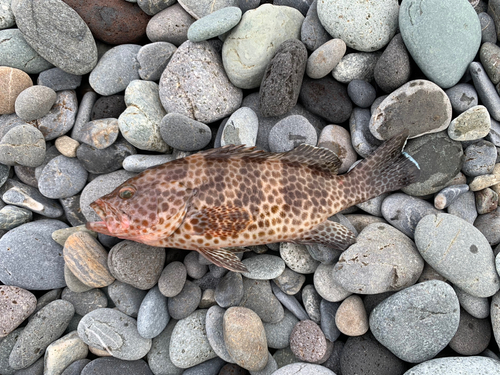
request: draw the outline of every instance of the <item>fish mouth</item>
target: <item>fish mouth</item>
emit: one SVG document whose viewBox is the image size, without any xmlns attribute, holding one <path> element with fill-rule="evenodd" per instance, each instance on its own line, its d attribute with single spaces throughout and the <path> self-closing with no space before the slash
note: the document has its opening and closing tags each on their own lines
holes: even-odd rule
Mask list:
<svg viewBox="0 0 500 375">
<path fill-rule="evenodd" d="M 86 228 L 90 230 L 111 236 L 119 236 L 128 230 L 130 223 L 129 217 L 123 212 L 106 203 L 105 201 L 99 198 L 89 205 L 103 221 L 89 222 L 86 223 Z"/>
</svg>

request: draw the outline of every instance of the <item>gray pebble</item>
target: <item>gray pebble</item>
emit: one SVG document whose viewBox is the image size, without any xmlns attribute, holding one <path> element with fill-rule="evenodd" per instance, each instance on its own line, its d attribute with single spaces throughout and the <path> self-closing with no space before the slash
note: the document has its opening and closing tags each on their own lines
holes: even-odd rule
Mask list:
<svg viewBox="0 0 500 375">
<path fill-rule="evenodd" d="M 405 375 L 430 375 L 440 372 L 444 375 L 453 375 L 461 372 L 473 374 L 480 373 L 488 374 L 489 373 L 493 374 L 500 371 L 500 367 L 498 360 L 480 356 L 462 357 L 455 356 L 457 357 L 452 357 L 436 358 L 419 364 L 406 372 Z"/>
<path fill-rule="evenodd" d="M 78 194 L 86 185 L 88 173 L 83 167 L 79 160 L 60 155 L 50 161 L 44 168 L 42 173 L 38 179 L 38 186 L 41 193 L 45 196 L 52 199 L 67 198 Z"/>
<path fill-rule="evenodd" d="M 255 280 L 243 278 L 243 284 L 244 294 L 239 306 L 250 308 L 257 314 L 264 323 L 276 323 L 283 319 L 284 315 L 283 307 L 272 291 L 270 283 L 268 280 Z"/>
<path fill-rule="evenodd" d="M 485 12 L 478 13 L 478 15 L 481 26 L 482 37 L 481 38 L 481 42 L 484 43 L 488 42 L 493 43 L 497 43 L 497 36 L 494 22 L 492 18 L 489 14 Z"/>
<path fill-rule="evenodd" d="M 214 297 L 216 302 L 219 306 L 223 308 L 227 308 L 233 306 L 238 306 L 242 299 L 244 294 L 243 283 L 243 278 L 241 274 L 233 272 L 229 272 L 221 278 L 215 289 L 215 293 Z"/>
<path fill-rule="evenodd" d="M 168 42 L 178 46 L 187 40 L 187 33 L 190 25 L 196 21 L 190 14 L 186 12 L 180 4 L 176 3 L 157 13 L 148 23 L 146 30 L 147 38 L 153 42 L 160 42 L 158 41 Z"/>
<path fill-rule="evenodd" d="M 105 350 L 114 357 L 130 361 L 138 360 L 146 355 L 150 350 L 152 343 L 151 339 L 146 339 L 140 336 L 137 330 L 137 324 L 136 320 L 125 314 L 117 310 L 106 308 L 102 308 L 93 311 L 83 317 L 78 325 L 78 334 L 83 341 L 88 345 L 101 350 Z"/>
<path fill-rule="evenodd" d="M 15 371 L 15 375 L 42 375 L 44 370 L 44 358 L 39 358 L 35 363 L 28 367 L 20 370 Z M 86 361 L 90 362 L 90 359 Z"/>
<path fill-rule="evenodd" d="M 277 349 L 281 349 L 285 348 L 289 346 L 289 341 L 290 335 L 295 325 L 300 321 L 290 311 L 285 309 L 284 314 L 284 318 L 278 322 L 274 323 L 264 323 L 264 327 L 266 334 L 267 344 L 269 348 Z"/>
<path fill-rule="evenodd" d="M 356 205 L 356 208 L 357 207 L 370 214 L 374 216 L 380 217 L 383 216 L 382 209 L 382 204 L 385 199 L 389 196 L 389 193 L 384 193 L 380 195 L 365 202 Z"/>
<path fill-rule="evenodd" d="M 160 165 L 173 160 L 172 155 L 170 154 L 153 155 L 137 154 L 126 156 L 126 158 L 123 161 L 122 165 L 125 170 L 131 172 L 141 172 L 149 168 Z"/>
<path fill-rule="evenodd" d="M 273 375 L 286 375 L 290 374 L 299 375 L 335 375 L 335 373 L 327 368 L 323 366 L 315 364 L 303 362 L 299 362 L 297 363 L 291 363 L 279 368 L 278 370 L 273 373 Z"/>
<path fill-rule="evenodd" d="M 285 269 L 277 278 L 273 279 L 274 283 L 286 294 L 293 295 L 299 292 L 303 285 L 306 279 L 307 278 L 303 275 L 291 270 L 286 266 Z"/>
<path fill-rule="evenodd" d="M 500 73 L 497 67 L 500 60 L 499 56 L 500 48 L 496 44 L 487 42 L 482 44 L 479 52 L 480 54 L 480 61 L 493 84 L 496 84 L 500 82 Z"/>
<path fill-rule="evenodd" d="M 155 288 L 150 289 L 142 301 L 138 312 L 137 323 L 137 328 L 140 335 L 145 338 L 153 338 L 158 336 L 166 327 L 170 319 L 167 307 L 167 299 L 160 292 L 158 286 L 153 287 Z"/>
<path fill-rule="evenodd" d="M 103 308 L 107 307 L 108 303 L 107 298 L 103 291 L 99 289 L 93 289 L 79 293 L 74 292 L 65 287 L 61 295 L 61 299 L 70 302 L 74 306 L 76 314 L 83 316 L 90 312 L 99 308 Z"/>
<path fill-rule="evenodd" d="M 87 122 L 91 120 L 91 116 L 93 107 L 96 102 L 97 98 L 97 94 L 93 91 L 87 91 L 83 96 L 79 104 L 77 113 L 72 130 L 71 134 L 71 138 L 78 141 L 81 133 L 81 129 Z"/>
<path fill-rule="evenodd" d="M 33 124 L 42 132 L 46 141 L 53 140 L 65 134 L 72 128 L 75 123 L 75 118 L 77 114 L 78 102 L 76 92 L 72 90 L 57 91 L 57 97 L 54 104 L 48 113 L 44 116 L 35 120 Z"/>
<path fill-rule="evenodd" d="M 73 90 L 79 87 L 81 83 L 82 77 L 81 75 L 75 75 L 64 71 L 59 68 L 53 68 L 42 71 L 38 76 L 37 80 L 37 84 L 48 87 L 54 90 L 54 91 Z"/>
<path fill-rule="evenodd" d="M 187 279 L 180 293 L 175 296 L 168 299 L 168 309 L 170 316 L 174 319 L 178 320 L 186 318 L 194 312 L 197 308 L 201 300 L 201 289 L 199 286 L 188 280 Z"/>
<path fill-rule="evenodd" d="M 466 311 L 472 316 L 478 319 L 483 319 L 487 318 L 490 314 L 490 304 L 488 298 L 484 297 L 476 297 L 469 294 L 465 292 L 461 289 L 454 285 L 452 285 L 459 300 L 461 307 Z"/>
<path fill-rule="evenodd" d="M 212 348 L 217 355 L 218 356 L 225 361 L 230 363 L 234 363 L 234 361 L 231 357 L 228 352 L 224 341 L 223 330 L 223 317 L 226 310 L 218 306 L 213 306 L 208 309 L 206 317 L 206 332 L 207 338 Z"/>
<path fill-rule="evenodd" d="M 166 67 L 177 47 L 171 43 L 165 42 L 156 42 L 144 45 L 139 51 L 137 55 L 137 59 L 140 66 L 138 72 L 141 79 L 145 80 L 158 81 L 160 78 L 162 73 Z"/>
<path fill-rule="evenodd" d="M 303 288 L 302 293 L 302 301 L 305 309 L 309 318 L 317 324 L 320 324 L 321 318 L 320 307 L 320 303 L 322 299 L 316 291 L 313 285 L 309 284 Z"/>
<path fill-rule="evenodd" d="M 448 128 L 448 134 L 451 139 L 459 141 L 471 141 L 480 139 L 488 135 L 490 131 L 490 126 L 491 120 L 487 108 L 481 105 L 478 105 L 470 108 L 452 120 Z"/>
<path fill-rule="evenodd" d="M 217 357 L 194 366 L 187 369 L 183 372 L 183 375 L 217 375 L 226 362 L 222 359 Z"/>
<path fill-rule="evenodd" d="M 176 0 L 137 0 L 137 3 L 140 8 L 147 14 L 151 16 L 152 16 L 156 14 L 162 10 L 169 7 L 175 3 L 176 3 Z M 134 2 L 136 1 L 132 1 L 130 2 Z"/>
<path fill-rule="evenodd" d="M 43 58 L 27 43 L 18 28 L 0 30 L 0 66 L 6 66 L 19 69 L 29 74 L 37 74 L 52 67 L 53 65 Z M 2 18 L 0 14 L 0 19 Z"/>
<path fill-rule="evenodd" d="M 320 303 L 320 311 L 321 319 L 320 326 L 325 336 L 329 341 L 334 342 L 338 339 L 341 334 L 340 330 L 336 327 L 335 318 L 337 311 L 340 306 L 340 302 L 330 302 L 324 299 L 322 299 Z"/>
<path fill-rule="evenodd" d="M 209 14 L 202 17 L 196 21 L 189 27 L 187 35 L 188 39 L 193 42 L 201 42 L 221 35 L 229 31 L 238 24 L 242 16 L 242 12 L 240 8 L 235 6 L 227 6 L 219 9 L 211 9 Z"/>
<path fill-rule="evenodd" d="M 247 267 L 248 271 L 241 274 L 247 278 L 263 280 L 268 280 L 273 279 L 280 276 L 285 269 L 285 263 L 280 257 L 266 254 L 262 254 L 243 260 L 243 264 Z"/>
<path fill-rule="evenodd" d="M 24 208 L 11 205 L 6 205 L 0 209 L 0 230 L 9 230 L 31 221 L 33 216 L 33 212 Z"/>
<path fill-rule="evenodd" d="M 469 66 L 469 70 L 472 77 L 473 83 L 478 94 L 478 96 L 482 103 L 488 110 L 491 117 L 500 122 L 500 97 L 496 90 L 494 85 L 490 80 L 481 63 L 477 62 L 472 62 Z"/>
<path fill-rule="evenodd" d="M 91 360 L 89 359 L 79 359 L 81 360 L 77 360 L 64 369 L 64 371 L 60 374 L 63 375 L 81 375 L 81 372 L 85 366 L 91 362 Z"/>
<path fill-rule="evenodd" d="M 461 218 L 466 221 L 473 225 L 478 215 L 475 204 L 475 196 L 474 192 L 468 191 L 458 196 L 447 208 L 448 213 L 456 216 Z"/>
<path fill-rule="evenodd" d="M 35 85 L 24 89 L 16 98 L 15 105 L 16 114 L 25 121 L 32 121 L 41 118 L 47 114 L 55 103 L 57 96 L 56 92 L 50 88 L 45 86 Z"/>
<path fill-rule="evenodd" d="M 390 93 L 409 81 L 411 71 L 410 64 L 410 56 L 400 34 L 395 35 L 387 46 L 375 65 L 374 72 L 374 79 L 378 86 L 385 92 Z"/>
<path fill-rule="evenodd" d="M 369 82 L 361 80 L 355 79 L 348 83 L 347 91 L 350 98 L 355 105 L 361 108 L 367 108 L 371 106 L 376 97 L 376 90 Z"/>
<path fill-rule="evenodd" d="M 197 151 L 207 146 L 211 139 L 212 135 L 211 129 L 205 124 L 179 113 L 169 113 L 163 117 L 160 124 L 160 133 L 163 140 L 171 147 L 183 151 Z"/>
<path fill-rule="evenodd" d="M 464 156 L 464 162 L 462 168 L 462 172 L 468 176 L 472 176 L 473 177 L 493 173 L 493 169 L 497 158 L 497 148 L 490 142 L 481 140 L 472 144 L 465 149 Z"/>
<path fill-rule="evenodd" d="M 346 51 L 346 43 L 341 39 L 331 39 L 318 47 L 308 58 L 306 69 L 306 73 L 310 78 L 317 79 L 322 78 L 329 74 L 341 60 Z"/>
<path fill-rule="evenodd" d="M 319 137 L 317 146 L 320 147 L 326 148 L 332 151 L 338 156 L 342 163 L 339 168 L 337 173 L 340 174 L 347 172 L 347 171 L 357 159 L 357 155 L 352 145 L 350 134 L 344 127 L 337 125 L 328 125 L 323 128 Z"/>
<path fill-rule="evenodd" d="M 279 368 L 285 367 L 287 365 L 299 362 L 295 355 L 291 350 L 289 346 L 283 349 L 278 349 L 273 356 L 273 357 L 278 365 Z M 322 369 L 321 365 L 319 368 Z M 286 373 L 281 374 L 285 375 Z"/>
<path fill-rule="evenodd" d="M 108 286 L 107 291 L 108 295 L 110 299 L 114 304 L 118 310 L 131 317 L 136 318 L 137 316 L 142 302 L 147 293 L 146 291 L 135 288 L 128 284 L 115 280 L 112 284 Z"/>
<path fill-rule="evenodd" d="M 283 152 L 292 150 L 300 144 L 304 143 L 312 145 L 316 145 L 317 139 L 317 134 L 314 128 L 311 124 L 305 117 L 298 115 L 291 115 L 277 122 L 271 130 L 269 134 L 269 147 L 272 152 Z"/>
<path fill-rule="evenodd" d="M 346 84 L 355 79 L 364 80 L 369 82 L 373 80 L 374 76 L 374 70 L 377 62 L 382 53 L 378 52 L 356 52 L 345 55 L 333 70 L 332 72 L 333 78 L 339 82 Z"/>
<path fill-rule="evenodd" d="M 458 185 L 453 185 L 443 188 L 439 193 L 435 195 L 434 200 L 434 204 L 435 208 L 441 210 L 448 207 L 451 203 L 461 195 L 469 190 L 469 186 L 466 184 L 460 184 Z"/>
<path fill-rule="evenodd" d="M 202 264 L 197 260 L 199 259 L 198 255 L 199 253 L 194 251 L 190 251 L 185 257 L 183 262 L 186 268 L 187 274 L 190 277 L 194 279 L 199 279 L 203 277 L 208 271 L 208 265 Z"/>
<path fill-rule="evenodd" d="M 317 0 L 314 0 L 309 7 L 305 18 L 302 24 L 301 29 L 301 40 L 310 51 L 314 51 L 329 40 L 331 37 L 324 28 L 320 21 L 318 17 L 317 10 Z"/>
<path fill-rule="evenodd" d="M 77 149 L 76 154 L 77 158 L 88 172 L 94 174 L 107 174 L 116 171 L 122 167 L 123 160 L 127 157 L 136 153 L 136 150 L 130 143 L 123 139 L 120 139 L 110 146 L 101 150 L 85 144 L 81 144 Z"/>
<path fill-rule="evenodd" d="M 160 335 L 155 337 L 152 341 L 152 346 L 147 355 L 148 364 L 154 374 L 159 374 L 161 373 L 175 375 L 181 375 L 184 370 L 174 365 L 170 359 L 169 348 L 170 350 L 171 339 L 172 333 L 177 321 L 172 318 Z"/>
<path fill-rule="evenodd" d="M 361 156 L 365 158 L 374 152 L 381 143 L 381 141 L 374 137 L 370 130 L 369 126 L 371 114 L 369 109 L 354 108 L 349 120 L 349 124 L 353 148 Z"/>
<path fill-rule="evenodd" d="M 272 291 L 276 297 L 281 303 L 281 304 L 296 316 L 300 320 L 306 320 L 310 318 L 307 313 L 298 300 L 293 296 L 288 295 L 283 292 L 278 288 L 274 282 L 271 282 Z"/>
<path fill-rule="evenodd" d="M 476 204 L 477 213 L 480 215 L 487 214 L 497 209 L 498 203 L 498 194 L 493 190 L 489 188 L 486 188 L 475 192 Z"/>
<path fill-rule="evenodd" d="M 338 302 L 342 301 L 351 294 L 351 293 L 346 290 L 339 285 L 335 280 L 332 275 L 335 264 L 320 264 L 315 271 L 313 280 L 315 289 L 321 297 L 328 301 L 333 302 Z"/>
<path fill-rule="evenodd" d="M 255 112 L 250 107 L 241 107 L 232 114 L 225 123 L 223 127 L 221 123 L 222 130 L 220 140 L 220 145 L 222 146 L 230 144 L 239 145 L 244 145 L 248 147 L 255 146 L 259 127 L 259 120 Z"/>
<path fill-rule="evenodd" d="M 309 253 L 306 245 L 295 244 L 291 243 L 280 243 L 280 256 L 285 262 L 288 267 L 294 271 L 302 274 L 306 274 L 313 273 L 316 269 L 318 267 L 319 261 L 315 260 Z"/>
<path fill-rule="evenodd" d="M 32 126 L 27 124 L 17 126 L 11 129 L 1 138 L 0 145 L 0 163 L 7 165 L 20 165 L 30 167 L 36 167 L 42 163 L 45 155 L 46 146 L 43 135 L 39 130 Z"/>
<path fill-rule="evenodd" d="M 2 371 L 2 374 L 9 375 L 14 375 L 17 369 L 12 368 L 9 363 L 9 357 L 15 344 L 24 328 L 18 328 L 12 332 L 0 341 L 0 371 Z"/>
<path fill-rule="evenodd" d="M 82 293 L 88 291 L 92 289 L 92 287 L 85 284 L 76 277 L 74 273 L 73 273 L 65 263 L 64 268 L 64 277 L 67 287 L 72 291 L 76 293 Z"/>
<path fill-rule="evenodd" d="M 489 134 L 485 137 L 485 139 L 493 143 L 496 147 L 500 147 L 500 123 L 495 120 L 490 118 L 490 130 Z"/>
<path fill-rule="evenodd" d="M 184 264 L 178 261 L 174 261 L 169 263 L 162 272 L 160 278 L 158 282 L 159 289 L 162 294 L 167 297 L 173 297 L 180 293 L 184 286 L 186 279 L 187 273 L 186 268 Z"/>
<path fill-rule="evenodd" d="M 79 136 L 80 141 L 97 149 L 105 149 L 114 143 L 118 137 L 119 131 L 118 120 L 113 118 L 108 118 L 104 119 L 97 119 L 86 123 L 81 129 L 80 138 Z"/>
<path fill-rule="evenodd" d="M 473 85 L 469 83 L 460 83 L 450 88 L 445 91 L 450 101 L 453 110 L 458 113 L 461 113 L 477 105 L 478 105 L 478 95 Z"/>
<path fill-rule="evenodd" d="M 464 310 L 460 309 L 460 320 L 457 332 L 450 342 L 449 347 L 459 354 L 467 356 L 477 355 L 484 351 L 487 348 L 491 338 L 491 323 L 489 319 L 478 319 L 472 316 Z"/>
<path fill-rule="evenodd" d="M 133 360 L 133 361 L 110 357 L 100 357 L 92 361 L 86 366 L 83 369 L 78 375 L 120 375 L 126 373 L 132 373 L 135 375 L 153 375 L 147 364 L 144 360 Z"/>
</svg>

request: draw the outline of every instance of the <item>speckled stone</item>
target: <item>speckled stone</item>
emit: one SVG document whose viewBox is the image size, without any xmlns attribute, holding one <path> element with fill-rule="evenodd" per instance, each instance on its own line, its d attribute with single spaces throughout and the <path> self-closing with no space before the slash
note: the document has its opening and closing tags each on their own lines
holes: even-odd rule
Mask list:
<svg viewBox="0 0 500 375">
<path fill-rule="evenodd" d="M 105 96 L 100 98 L 96 100 L 92 100 L 91 110 L 91 114 L 89 120 L 94 120 L 108 118 L 118 118 L 122 112 L 126 109 L 126 106 L 123 95 L 117 95 Z"/>
<path fill-rule="evenodd" d="M 180 293 L 175 296 L 168 299 L 168 310 L 172 318 L 178 320 L 186 318 L 194 312 L 197 308 L 201 300 L 201 296 L 202 294 L 201 289 L 199 286 L 188 280 L 187 279 Z"/>
<path fill-rule="evenodd" d="M 307 247 L 304 245 L 288 243 L 280 243 L 280 255 L 290 269 L 296 272 L 303 274 L 309 274 L 314 272 L 318 266 L 319 262 L 313 259 L 307 250 Z"/>
<path fill-rule="evenodd" d="M 112 284 L 108 286 L 107 291 L 110 301 L 112 301 L 116 308 L 125 314 L 133 318 L 137 318 L 140 306 L 145 297 L 147 293 L 146 291 L 138 289 L 134 287 L 129 284 L 121 282 L 122 281 L 115 280 Z"/>
<path fill-rule="evenodd" d="M 13 375 L 16 370 L 11 367 L 9 363 L 9 358 L 11 351 L 24 328 L 18 328 L 4 338 L 0 342 L 0 370 L 7 375 Z M 41 368 L 43 374 L 43 359 L 41 359 L 42 364 Z"/>
<path fill-rule="evenodd" d="M 11 1 L 13 0 L 0 0 L 0 29 L 5 29 L 11 27 L 15 25 L 15 19 L 11 6 Z"/>
<path fill-rule="evenodd" d="M 169 297 L 173 297 L 181 292 L 182 289 L 186 280 L 187 272 L 185 266 L 182 262 L 174 261 L 169 263 L 162 272 L 158 281 L 159 290 L 164 296 Z"/>
<path fill-rule="evenodd" d="M 474 177 L 493 173 L 497 156 L 497 149 L 493 143 L 483 140 L 479 140 L 466 148 L 464 154 L 464 163 L 462 167 L 462 171 L 465 175 Z"/>
<path fill-rule="evenodd" d="M 273 255 L 264 254 L 248 258 L 243 260 L 243 264 L 246 266 L 249 271 L 241 274 L 246 277 L 251 279 L 268 280 L 273 279 L 280 276 L 285 269 L 285 262 L 279 257 Z"/>
<path fill-rule="evenodd" d="M 292 150 L 300 144 L 304 143 L 312 145 L 316 145 L 317 141 L 317 133 L 314 127 L 304 116 L 298 115 L 290 115 L 277 122 L 270 131 L 268 141 L 269 149 L 273 152 L 284 152 Z"/>
<path fill-rule="evenodd" d="M 47 347 L 44 359 L 44 374 L 51 375 L 61 374 L 64 369 L 72 363 L 78 360 L 86 358 L 89 350 L 87 346 L 79 337 L 77 331 L 73 331 L 53 342 Z"/>
<path fill-rule="evenodd" d="M 305 309 L 309 318 L 317 324 L 320 324 L 321 318 L 320 307 L 320 303 L 322 299 L 320 295 L 316 291 L 312 284 L 308 284 L 303 288 L 302 293 L 302 301 Z"/>
<path fill-rule="evenodd" d="M 355 52 L 345 55 L 332 71 L 333 78 L 339 82 L 347 84 L 351 81 L 355 79 L 370 81 L 372 81 L 374 77 L 374 70 L 377 62 L 382 52 Z"/>
<path fill-rule="evenodd" d="M 236 6 L 226 6 L 217 10 L 212 8 L 210 13 L 202 17 L 196 21 L 189 27 L 187 35 L 188 39 L 193 42 L 201 42 L 221 35 L 229 31 L 238 24 L 242 16 L 242 12 L 240 8 Z"/>
<path fill-rule="evenodd" d="M 167 300 L 160 292 L 158 286 L 154 286 L 145 296 L 138 311 L 137 324 L 138 331 L 141 336 L 145 338 L 153 338 L 159 335 L 166 327 L 170 319 L 167 306 Z"/>
<path fill-rule="evenodd" d="M 83 167 L 79 160 L 61 155 L 51 160 L 44 168 L 38 179 L 38 186 L 41 193 L 45 196 L 52 199 L 67 198 L 78 194 L 86 185 L 88 173 Z"/>
<path fill-rule="evenodd" d="M 469 141 L 481 139 L 489 134 L 491 121 L 488 110 L 483 105 L 479 105 L 470 108 L 462 113 L 451 121 L 447 131 L 451 139 L 458 141 Z"/>
<path fill-rule="evenodd" d="M 371 114 L 369 109 L 353 108 L 349 121 L 349 125 L 352 142 L 352 146 L 359 155 L 365 158 L 374 152 L 381 143 L 381 141 L 374 137 L 369 128 Z"/>
<path fill-rule="evenodd" d="M 169 7 L 173 4 L 176 3 L 176 0 L 137 0 L 137 3 L 142 10 L 147 14 L 151 16 L 158 13 L 159 12 L 164 9 Z"/>
<path fill-rule="evenodd" d="M 492 83 L 496 85 L 500 82 L 500 72 L 497 67 L 500 62 L 500 47 L 493 43 L 486 42 L 481 45 L 480 52 L 480 60 L 482 64 Z"/>
<path fill-rule="evenodd" d="M 302 41 L 306 46 L 308 50 L 313 51 L 317 49 L 322 45 L 327 42 L 331 39 L 331 37 L 322 25 L 318 17 L 317 10 L 317 0 L 313 0 L 309 7 L 305 18 L 302 24 L 300 36 Z"/>
<path fill-rule="evenodd" d="M 18 95 L 15 102 L 15 111 L 18 116 L 25 121 L 30 121 L 38 119 L 46 115 L 50 110 L 54 104 L 57 96 L 54 90 L 45 86 L 35 85 L 27 88 Z"/>
<path fill-rule="evenodd" d="M 18 125 L 9 130 L 2 138 L 0 142 L 0 163 L 7 165 L 20 165 L 28 167 L 37 167 L 42 163 L 45 155 L 46 147 L 43 135 L 39 130 L 30 125 Z"/>
<path fill-rule="evenodd" d="M 315 290 L 319 293 L 321 297 L 330 302 L 339 302 L 343 300 L 351 294 L 339 285 L 334 279 L 332 275 L 333 269 L 335 265 L 324 264 L 320 263 L 314 273 L 313 279 Z"/>
<path fill-rule="evenodd" d="M 103 149 L 108 147 L 114 143 L 118 137 L 119 131 L 118 120 L 114 118 L 108 118 L 106 119 L 97 119 L 86 123 L 81 129 L 80 141 L 97 149 Z"/>
<path fill-rule="evenodd" d="M 144 45 L 138 52 L 137 57 L 140 67 L 138 71 L 141 79 L 145 80 L 158 81 L 176 49 L 176 46 L 171 43 L 165 42 L 157 42 Z"/>
<path fill-rule="evenodd" d="M 16 329 L 35 309 L 37 301 L 36 297 L 32 293 L 25 289 L 14 286 L 0 285 L 0 338 L 2 339 Z"/>
<path fill-rule="evenodd" d="M 488 298 L 482 297 L 475 297 L 465 292 L 461 289 L 456 286 L 453 286 L 459 300 L 461 307 L 468 313 L 472 316 L 478 319 L 484 319 L 489 317 L 490 313 L 490 304 Z"/>
<path fill-rule="evenodd" d="M 291 295 L 298 293 L 302 287 L 306 279 L 307 278 L 303 275 L 291 270 L 287 266 L 281 275 L 273 280 L 276 285 L 285 293 Z"/>
<path fill-rule="evenodd" d="M 217 304 L 223 308 L 227 308 L 233 306 L 238 306 L 242 299 L 244 294 L 243 281 L 242 275 L 240 273 L 228 272 L 220 280 L 215 289 L 214 293 L 214 297 Z"/>
<path fill-rule="evenodd" d="M 190 14 L 185 11 L 179 3 L 176 3 L 157 13 L 148 23 L 146 30 L 147 35 L 149 40 L 153 42 L 160 42 L 158 41 L 168 42 L 178 46 L 187 40 L 187 33 L 190 25 L 196 21 Z"/>
<path fill-rule="evenodd" d="M 179 113 L 169 113 L 163 117 L 159 126 L 161 136 L 165 143 L 175 149 L 183 151 L 197 151 L 203 149 L 210 142 L 212 135 L 211 129 L 205 124 Z"/>
<path fill-rule="evenodd" d="M 297 323 L 294 327 L 290 335 L 290 348 L 298 359 L 305 362 L 320 362 L 326 354 L 328 349 L 328 345 L 332 345 L 326 339 L 319 326 L 311 320 L 304 320 Z"/>
<path fill-rule="evenodd" d="M 477 373 L 489 373 L 493 374 L 500 371 L 500 366 L 497 359 L 480 356 L 472 356 L 470 357 L 446 357 L 433 359 L 417 365 L 403 374 L 406 375 L 428 375 L 440 372 L 444 375 L 450 375 L 462 372 L 474 374 Z"/>
<path fill-rule="evenodd" d="M 59 68 L 53 68 L 42 71 L 38 76 L 37 84 L 45 86 L 50 88 L 57 92 L 58 91 L 69 90 L 73 90 L 79 87 L 81 83 L 82 77 L 81 75 L 76 75 L 68 73 L 64 71 Z"/>
<path fill-rule="evenodd" d="M 219 357 L 225 361 L 230 363 L 234 363 L 234 361 L 231 357 L 227 350 L 224 340 L 223 329 L 223 318 L 226 310 L 218 306 L 213 306 L 208 309 L 206 317 L 206 331 L 208 340 L 211 346 L 215 352 Z"/>
<path fill-rule="evenodd" d="M 75 313 L 79 315 L 83 316 L 92 311 L 98 308 L 103 308 L 107 307 L 108 303 L 107 297 L 102 290 L 96 288 L 83 292 L 79 293 L 71 291 L 69 288 L 65 288 L 61 295 L 61 299 L 65 300 L 73 304 L 75 308 Z"/>
<path fill-rule="evenodd" d="M 173 319 L 171 319 L 166 327 L 159 336 L 155 337 L 152 341 L 152 346 L 147 355 L 148 364 L 153 373 L 166 373 L 174 375 L 181 375 L 184 370 L 174 365 L 171 360 L 169 352 L 172 333 L 177 321 Z"/>
<path fill-rule="evenodd" d="M 409 81 L 411 71 L 410 64 L 410 57 L 400 34 L 395 35 L 387 46 L 375 65 L 374 72 L 374 79 L 378 86 L 386 93 L 390 93 Z"/>
</svg>

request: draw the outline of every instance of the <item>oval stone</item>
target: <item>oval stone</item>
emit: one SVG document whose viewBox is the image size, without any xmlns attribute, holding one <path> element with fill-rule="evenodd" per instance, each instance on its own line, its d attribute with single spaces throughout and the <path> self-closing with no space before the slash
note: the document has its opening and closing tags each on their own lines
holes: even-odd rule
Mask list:
<svg viewBox="0 0 500 375">
<path fill-rule="evenodd" d="M 36 298 L 32 293 L 25 289 L 14 286 L 0 285 L 0 339 L 2 339 L 9 334 L 23 322 L 35 310 L 37 302 Z"/>
<path fill-rule="evenodd" d="M 487 109 L 482 105 L 478 105 L 468 109 L 452 120 L 448 128 L 448 134 L 451 139 L 458 141 L 471 141 L 483 138 L 489 134 L 491 121 L 490 115 Z"/>
<path fill-rule="evenodd" d="M 467 374 L 495 374 L 500 372 L 500 364 L 498 360 L 482 356 L 471 356 L 467 357 L 450 357 L 438 358 L 427 361 L 417 365 L 404 373 L 403 375 L 427 375 L 431 374 L 448 375 L 455 375 L 460 373 Z"/>
<path fill-rule="evenodd" d="M 189 27 L 187 35 L 188 39 L 193 42 L 201 42 L 221 35 L 227 32 L 237 25 L 241 18 L 242 12 L 240 8 L 235 6 L 229 6 L 214 11 L 196 21 Z"/>
<path fill-rule="evenodd" d="M 247 267 L 248 271 L 241 274 L 244 276 L 251 279 L 270 280 L 280 276 L 285 269 L 285 263 L 280 257 L 272 255 L 265 254 L 260 255 L 249 258 L 243 260 L 243 264 Z"/>
<path fill-rule="evenodd" d="M 29 75 L 19 69 L 4 66 L 0 66 L 0 115 L 7 114 L 11 114 L 15 112 L 15 100 L 22 91 L 33 85 L 33 83 Z"/>
<path fill-rule="evenodd" d="M 415 231 L 415 242 L 420 253 L 427 263 L 451 282 L 467 293 L 477 297 L 489 297 L 495 294 L 500 288 L 500 281 L 495 266 L 494 254 L 487 240 L 479 230 L 464 220 L 453 215 L 441 213 L 425 216 L 418 224 Z"/>
</svg>

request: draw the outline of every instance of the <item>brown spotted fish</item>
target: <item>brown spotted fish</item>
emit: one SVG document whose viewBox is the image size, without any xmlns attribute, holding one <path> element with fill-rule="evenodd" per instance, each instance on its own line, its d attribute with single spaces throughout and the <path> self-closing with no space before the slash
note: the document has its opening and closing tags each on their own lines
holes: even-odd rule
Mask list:
<svg viewBox="0 0 500 375">
<path fill-rule="evenodd" d="M 414 181 L 419 173 L 418 164 L 402 150 L 407 138 L 407 133 L 402 133 L 384 143 L 370 156 L 360 162 L 346 174 L 336 175 L 341 162 L 334 153 L 326 149 L 303 144 L 288 152 L 272 153 L 231 145 L 205 151 L 151 168 L 126 181 L 112 192 L 93 202 L 91 206 L 104 221 L 87 223 L 89 229 L 108 235 L 131 240 L 154 246 L 195 250 L 215 264 L 233 271 L 248 271 L 235 253 L 243 251 L 242 247 L 277 242 L 289 242 L 301 244 L 322 244 L 343 250 L 355 242 L 355 235 L 343 225 L 326 219 L 340 211 L 389 191 L 400 189 Z"/>
</svg>

